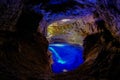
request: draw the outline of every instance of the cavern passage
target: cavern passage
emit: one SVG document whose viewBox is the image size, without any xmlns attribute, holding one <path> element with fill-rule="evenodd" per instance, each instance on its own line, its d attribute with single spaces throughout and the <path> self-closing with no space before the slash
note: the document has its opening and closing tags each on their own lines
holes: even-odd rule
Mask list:
<svg viewBox="0 0 120 80">
<path fill-rule="evenodd" d="M 78 30 L 79 26 L 83 26 L 82 24 L 80 25 L 80 21 L 81 21 L 83 20 L 78 20 L 74 19 L 76 20 L 70 19 L 63 19 L 59 21 L 57 21 L 49 25 L 47 29 L 47 38 L 50 43 L 58 42 L 62 42 L 65 43 L 66 42 L 67 43 L 78 44 L 82 45 L 83 43 L 83 39 L 85 35 L 84 33 L 84 35 L 80 32 Z"/>
<path fill-rule="evenodd" d="M 83 52 L 82 42 L 83 40 L 81 36 L 79 37 L 80 34 L 73 29 L 76 28 L 77 24 L 76 26 L 72 25 L 77 20 L 67 19 L 63 19 L 59 21 L 57 21 L 49 25 L 47 29 L 47 38 L 50 44 L 49 45 L 49 50 L 50 50 L 52 54 L 52 58 L 54 63 L 52 65 L 52 71 L 55 73 L 67 72 L 75 69 L 79 67 L 83 62 L 84 61 L 83 58 L 82 54 Z"/>
<path fill-rule="evenodd" d="M 83 58 L 82 54 L 83 52 L 83 41 L 86 35 L 94 33 L 89 30 L 91 30 L 90 28 L 95 25 L 93 25 L 93 17 L 92 15 L 88 15 L 88 16 L 83 16 L 82 18 L 78 18 L 79 16 L 77 18 L 71 19 L 65 19 L 59 20 L 54 22 L 49 25 L 48 24 L 47 31 L 47 38 L 50 44 L 49 46 L 49 50 L 51 51 L 53 58 L 54 64 L 53 62 L 52 68 L 53 72 L 57 73 L 69 71 L 73 70 L 80 66 L 83 62 L 84 61 Z M 86 20 L 86 18 L 87 18 L 89 17 L 89 20 Z M 87 24 L 89 23 L 89 25 L 92 25 L 90 26 L 86 25 Z M 95 34 L 95 30 L 93 30 L 94 32 Z M 81 29 L 83 30 L 80 30 Z"/>
<path fill-rule="evenodd" d="M 120 0 L 0 0 L 0 80 L 120 80 L 120 35 Z M 74 67 L 71 71 L 71 66 L 67 66 L 70 68 L 70 71 L 67 71 L 66 68 L 59 68 L 56 70 L 62 70 L 62 72 L 56 74 L 52 71 L 53 67 L 51 65 L 51 57 L 59 62 L 63 64 L 67 61 Z M 70 54 L 70 56 L 61 55 L 68 59 L 61 58 L 59 54 L 54 54 L 59 58 L 55 59 L 53 53 L 53 58 L 49 52 L 51 52 L 63 54 Z M 78 50 L 81 50 L 78 46 L 82 46 L 82 56 Z M 76 63 L 83 63 L 79 65 L 75 66 Z M 74 55 L 69 53 L 74 53 Z M 79 60 L 83 59 L 84 61 Z"/>
</svg>

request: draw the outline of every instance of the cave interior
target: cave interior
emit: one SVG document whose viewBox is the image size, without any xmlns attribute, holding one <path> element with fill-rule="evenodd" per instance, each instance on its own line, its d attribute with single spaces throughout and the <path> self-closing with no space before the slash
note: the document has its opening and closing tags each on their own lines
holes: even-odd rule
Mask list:
<svg viewBox="0 0 120 80">
<path fill-rule="evenodd" d="M 120 80 L 120 23 L 120 0 L 34 0 L 0 0 L 0 80 Z"/>
</svg>

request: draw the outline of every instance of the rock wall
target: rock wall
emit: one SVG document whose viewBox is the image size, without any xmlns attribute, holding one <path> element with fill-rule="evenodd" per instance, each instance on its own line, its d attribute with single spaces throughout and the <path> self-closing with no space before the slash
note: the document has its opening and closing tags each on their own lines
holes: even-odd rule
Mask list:
<svg viewBox="0 0 120 80">
<path fill-rule="evenodd" d="M 116 37 L 120 38 L 120 8 L 119 4 L 120 6 L 120 1 L 118 0 L 114 0 L 116 1 L 112 0 L 108 1 L 110 0 L 99 0 L 98 4 L 97 5 L 97 9 L 100 15 L 106 22 L 108 26 L 107 27 L 112 33 L 114 37 Z"/>
<path fill-rule="evenodd" d="M 21 12 L 23 5 L 21 0 L 0 0 L 0 30 L 6 30 L 11 31 L 15 31 L 16 27 L 15 26 L 18 19 L 21 13 Z"/>
<path fill-rule="evenodd" d="M 31 12 L 31 6 L 36 5 L 34 4 L 39 4 L 39 0 L 38 3 L 31 3 L 35 1 L 31 0 L 23 0 L 26 2 L 25 3 L 20 0 L 0 0 L 0 52 L 0 79 L 3 80 L 42 80 L 40 79 L 46 80 L 46 78 L 50 80 L 120 80 L 119 73 L 120 75 L 120 51 L 119 32 L 120 28 L 119 21 L 119 13 L 120 9 L 119 4 L 120 4 L 119 0 L 98 0 L 97 9 L 96 9 L 100 16 L 96 23 L 100 32 L 93 34 L 87 36 L 84 41 L 84 59 L 86 60 L 84 64 L 80 66 L 77 70 L 66 73 L 54 75 L 52 76 L 47 72 L 50 72 L 49 61 L 49 56 L 47 55 L 47 51 L 48 43 L 45 37 L 39 33 L 37 33 L 37 26 L 40 19 L 36 18 L 36 16 L 41 17 L 37 15 L 39 14 L 34 13 L 34 11 Z M 27 20 L 31 19 L 30 21 L 31 23 L 33 18 L 34 19 L 35 18 L 32 24 Z M 30 24 L 31 24 L 30 28 L 28 31 L 27 29 Z M 34 14 L 34 17 L 28 17 Z M 101 25 L 98 24 L 102 23 L 102 28 Z M 43 2 L 44 3 L 43 5 L 47 3 Z M 51 79 L 51 77 L 53 78 L 55 79 Z"/>
<path fill-rule="evenodd" d="M 36 3 L 34 3 L 33 5 L 32 0 L 0 0 L 0 79 L 3 80 L 36 80 L 47 79 L 51 79 L 51 77 L 50 72 L 51 74 L 50 64 L 49 62 L 50 58 L 48 54 L 47 56 L 48 48 L 48 42 L 46 38 L 40 33 L 37 32 L 37 29 L 39 25 L 39 21 L 41 20 L 42 16 L 41 14 L 37 14 L 32 8 Z"/>
<path fill-rule="evenodd" d="M 77 16 L 76 18 L 72 19 L 67 19 L 69 21 L 63 21 L 66 20 L 66 19 L 64 19 L 54 22 L 48 26 L 47 33 L 48 40 L 51 42 L 58 42 L 56 41 L 60 42 L 61 39 L 61 42 L 65 42 L 63 41 L 74 44 L 78 44 L 83 45 L 83 41 L 85 37 L 91 34 L 94 34 L 98 32 L 98 30 L 96 26 L 94 25 L 95 23 L 94 15 L 91 13 L 88 14 L 85 16 L 81 16 L 83 17 Z"/>
<path fill-rule="evenodd" d="M 74 79 L 81 80 L 116 80 L 114 79 L 119 80 L 120 78 L 118 74 L 120 74 L 120 43 L 119 39 L 120 35 L 119 34 L 120 30 L 119 23 L 119 0 L 113 1 L 115 0 L 97 0 L 99 1 L 96 6 L 96 12 L 100 13 L 94 16 L 98 18 L 96 18 L 96 22 L 95 22 L 99 30 L 99 32 L 95 34 L 88 35 L 84 40 L 84 54 L 85 62 L 84 64 L 80 66 L 80 68 L 75 71 L 67 73 L 61 74 L 56 75 L 55 78 L 57 80 L 61 80 L 63 79 L 68 80 L 66 79 L 72 80 L 76 80 Z M 100 15 L 100 17 L 97 16 Z"/>
</svg>

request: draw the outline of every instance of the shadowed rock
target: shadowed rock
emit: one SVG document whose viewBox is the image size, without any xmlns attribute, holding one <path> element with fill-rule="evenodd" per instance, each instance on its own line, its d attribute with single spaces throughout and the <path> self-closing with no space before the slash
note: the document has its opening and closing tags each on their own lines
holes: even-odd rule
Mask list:
<svg viewBox="0 0 120 80">
<path fill-rule="evenodd" d="M 54 79 L 51 79 L 49 63 L 49 58 L 47 54 L 48 45 L 48 41 L 46 39 L 42 34 L 38 33 L 37 34 L 37 30 L 38 22 L 42 19 L 42 15 L 36 13 L 32 10 L 32 6 L 33 6 L 40 3 L 38 2 L 32 3 L 34 1 L 24 0 L 26 2 L 25 3 L 20 0 L 12 0 L 14 1 L 6 0 L 0 0 L 0 18 L 0 49 L 0 79 L 3 80 L 39 80 L 43 79 L 44 80 L 48 79 L 53 80 L 120 80 L 119 73 L 120 75 L 120 38 L 119 34 L 120 32 L 119 15 L 120 9 L 119 4 L 119 0 L 97 0 L 100 2 L 96 5 L 97 7 L 97 11 L 99 15 L 99 20 L 97 17 L 96 24 L 99 30 L 97 33 L 88 35 L 84 40 L 84 57 L 85 61 L 83 65 L 82 65 L 77 69 L 73 71 L 65 73 L 59 74 L 53 76 Z M 45 8 L 44 4 L 48 6 L 46 2 L 41 0 L 40 4 L 41 3 L 45 3 L 42 5 L 44 10 Z M 53 9 L 53 12 L 56 11 L 52 6 L 48 11 Z"/>
</svg>

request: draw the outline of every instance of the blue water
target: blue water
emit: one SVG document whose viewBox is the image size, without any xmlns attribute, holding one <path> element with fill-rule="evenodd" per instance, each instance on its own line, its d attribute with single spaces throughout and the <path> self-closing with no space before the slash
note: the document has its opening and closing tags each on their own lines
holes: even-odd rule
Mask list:
<svg viewBox="0 0 120 80">
<path fill-rule="evenodd" d="M 53 43 L 55 44 L 50 44 L 49 47 L 49 49 L 52 53 L 52 57 L 54 62 L 52 66 L 52 71 L 55 73 L 59 73 L 67 71 L 70 71 L 75 69 L 82 64 L 84 60 L 83 60 L 82 56 L 83 48 L 81 46 L 68 44 L 66 43 Z"/>
</svg>

